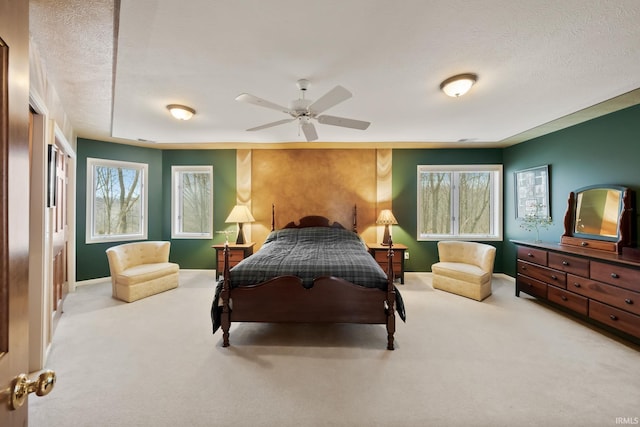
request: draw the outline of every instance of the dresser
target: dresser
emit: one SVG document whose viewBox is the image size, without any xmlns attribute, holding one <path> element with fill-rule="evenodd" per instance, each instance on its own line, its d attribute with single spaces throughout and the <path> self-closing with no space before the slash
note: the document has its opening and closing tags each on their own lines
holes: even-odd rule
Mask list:
<svg viewBox="0 0 640 427">
<path fill-rule="evenodd" d="M 394 250 L 393 263 L 394 279 L 400 279 L 400 283 L 404 285 L 404 267 L 405 253 L 408 248 L 402 244 L 393 243 L 393 252 Z M 388 264 L 388 254 L 389 246 L 376 243 L 367 243 L 367 246 L 371 254 L 384 271 L 387 272 Z"/>
<path fill-rule="evenodd" d="M 560 244 L 513 241 L 517 249 L 517 271 L 515 296 L 520 296 L 520 292 L 524 292 L 537 298 L 548 301 L 601 325 L 605 325 L 630 337 L 640 338 L 640 258 L 624 256 L 613 253 Z"/>
<path fill-rule="evenodd" d="M 253 248 L 255 244 L 253 241 L 248 243 L 240 244 L 233 244 L 229 243 L 229 268 L 232 268 L 245 258 L 253 254 Z M 216 274 L 219 276 L 223 274 L 224 264 L 224 251 L 225 245 L 223 244 L 211 245 L 216 251 Z"/>
</svg>

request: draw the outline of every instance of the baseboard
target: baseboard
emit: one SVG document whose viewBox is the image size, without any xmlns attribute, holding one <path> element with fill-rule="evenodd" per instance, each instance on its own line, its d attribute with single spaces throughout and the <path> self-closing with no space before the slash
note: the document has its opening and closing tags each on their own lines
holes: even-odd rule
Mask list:
<svg viewBox="0 0 640 427">
<path fill-rule="evenodd" d="M 496 276 L 505 279 L 514 283 L 515 283 L 515 278 L 511 276 L 504 273 L 493 273 L 493 276 Z M 431 272 L 412 272 L 408 271 L 404 273 L 407 274 L 423 274 L 430 275 L 433 273 Z"/>
<path fill-rule="evenodd" d="M 89 279 L 81 281 L 77 281 L 75 284 L 75 288 L 82 286 L 91 285 L 95 284 L 102 283 L 105 281 L 111 281 L 111 276 L 106 276 L 108 277 Z"/>
<path fill-rule="evenodd" d="M 79 286 L 91 285 L 101 283 L 105 281 L 111 281 L 111 276 L 106 276 L 106 277 L 90 279 L 85 280 L 76 282 L 75 285 L 76 287 Z M 208 273 L 211 273 L 215 278 L 214 272 L 215 274 L 215 269 L 180 269 L 180 272 Z"/>
</svg>

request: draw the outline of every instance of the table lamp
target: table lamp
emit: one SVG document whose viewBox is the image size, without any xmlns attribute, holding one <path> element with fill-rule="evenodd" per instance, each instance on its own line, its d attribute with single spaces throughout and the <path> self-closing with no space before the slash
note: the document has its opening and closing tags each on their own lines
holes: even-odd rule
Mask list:
<svg viewBox="0 0 640 427">
<path fill-rule="evenodd" d="M 385 246 L 389 246 L 391 237 L 390 236 L 389 225 L 398 224 L 398 223 L 391 210 L 386 209 L 381 211 L 377 220 L 375 224 L 383 225 L 385 226 L 383 240 L 381 244 Z"/>
<path fill-rule="evenodd" d="M 255 220 L 247 206 L 243 205 L 235 205 L 225 222 L 228 223 L 238 223 L 238 233 L 237 237 L 236 244 L 244 244 L 245 242 L 243 230 L 243 223 L 254 222 Z"/>
</svg>

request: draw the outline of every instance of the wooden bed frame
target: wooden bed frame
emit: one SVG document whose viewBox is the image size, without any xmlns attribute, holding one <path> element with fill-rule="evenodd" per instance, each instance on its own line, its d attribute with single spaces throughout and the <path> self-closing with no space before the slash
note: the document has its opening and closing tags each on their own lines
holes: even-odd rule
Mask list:
<svg viewBox="0 0 640 427">
<path fill-rule="evenodd" d="M 391 242 L 388 249 L 387 290 L 359 286 L 340 278 L 326 276 L 315 279 L 311 288 L 307 289 L 302 286 L 302 280 L 295 276 L 280 276 L 258 284 L 249 286 L 230 287 L 229 262 L 229 250 L 224 248 L 224 281 L 220 297 L 222 302 L 221 325 L 223 333 L 223 347 L 229 347 L 229 333 L 231 322 L 302 323 L 338 323 L 385 324 L 387 331 L 387 350 L 394 350 L 395 316 L 396 294 L 393 279 L 393 247 Z M 330 224 L 327 218 L 319 216 L 308 216 L 300 219 L 299 224 L 289 223 L 283 228 L 298 228 L 322 226 L 345 228 L 337 222 Z M 354 207 L 353 231 L 356 231 L 356 211 Z M 274 228 L 273 213 L 272 209 L 272 232 Z"/>
</svg>

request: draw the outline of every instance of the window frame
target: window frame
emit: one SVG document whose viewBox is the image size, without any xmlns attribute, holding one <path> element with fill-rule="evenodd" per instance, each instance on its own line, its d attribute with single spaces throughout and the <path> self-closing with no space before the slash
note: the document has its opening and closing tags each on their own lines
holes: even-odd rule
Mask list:
<svg viewBox="0 0 640 427">
<path fill-rule="evenodd" d="M 214 197 L 213 174 L 213 165 L 173 165 L 171 168 L 171 235 L 172 239 L 212 239 L 214 226 L 213 221 L 213 201 Z M 181 210 L 181 205 L 182 197 L 177 197 L 183 193 L 179 188 L 180 183 L 177 178 L 184 172 L 199 173 L 207 173 L 209 176 L 210 187 L 209 208 L 209 221 L 211 228 L 209 232 L 199 232 L 197 233 L 180 231 L 182 224 L 181 219 L 178 214 Z"/>
<path fill-rule="evenodd" d="M 416 241 L 424 241 L 454 240 L 477 241 L 503 241 L 503 164 L 471 164 L 469 165 L 417 165 L 417 204 Z M 420 228 L 423 212 L 421 212 L 422 193 L 420 184 L 421 174 L 427 172 L 434 172 L 438 173 L 449 172 L 453 174 L 481 172 L 491 172 L 491 191 L 490 196 L 491 204 L 490 219 L 494 232 L 485 235 L 473 234 L 459 234 L 458 214 L 459 210 L 459 191 L 455 189 L 458 179 L 451 177 L 454 188 L 452 193 L 451 210 L 452 234 L 422 234 Z"/>
<path fill-rule="evenodd" d="M 128 241 L 145 240 L 148 238 L 148 190 L 147 186 L 148 178 L 148 164 L 144 163 L 87 157 L 86 184 L 86 227 L 85 244 Z M 141 203 L 140 216 L 140 232 L 131 234 L 115 234 L 100 236 L 94 235 L 95 207 L 96 196 L 94 178 L 95 167 L 100 167 L 138 169 L 142 172 L 140 182 L 141 191 L 140 192 Z"/>
</svg>

